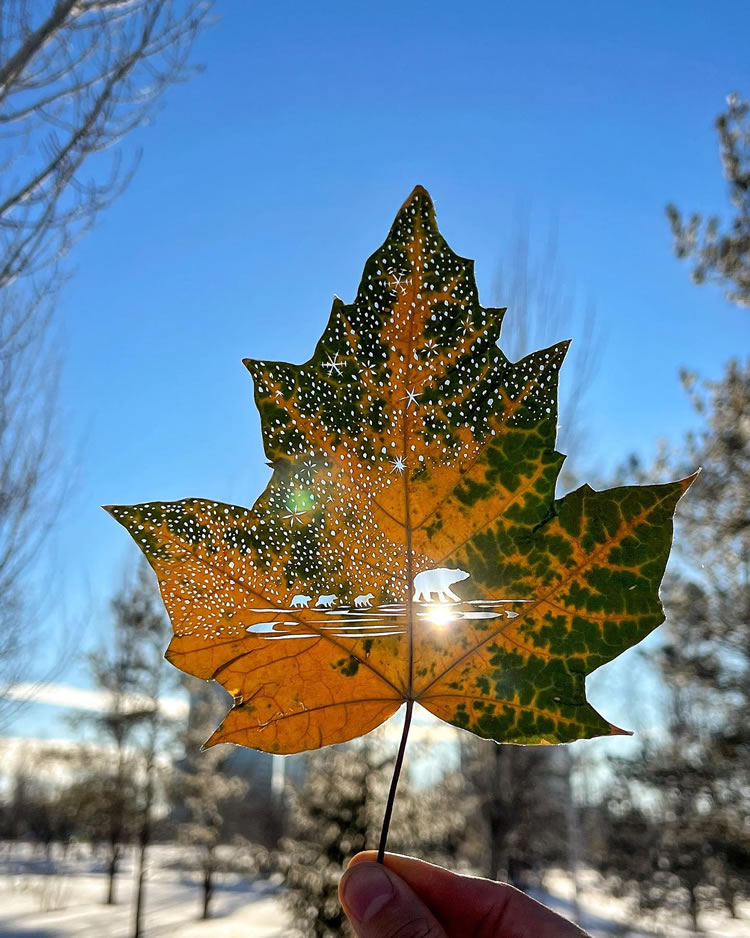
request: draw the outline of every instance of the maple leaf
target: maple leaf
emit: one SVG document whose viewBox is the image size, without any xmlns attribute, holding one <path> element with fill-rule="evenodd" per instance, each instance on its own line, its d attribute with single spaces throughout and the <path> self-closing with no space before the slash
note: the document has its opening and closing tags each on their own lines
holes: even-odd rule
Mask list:
<svg viewBox="0 0 750 938">
<path fill-rule="evenodd" d="M 471 261 L 457 256 L 440 236 L 428 192 L 418 186 L 400 209 L 385 243 L 369 258 L 353 304 L 335 298 L 327 326 L 310 360 L 303 365 L 248 360 L 272 479 L 251 509 L 200 499 L 107 508 L 130 532 L 154 568 L 175 631 L 166 658 L 186 673 L 220 682 L 234 699 L 233 708 L 205 745 L 229 741 L 276 753 L 291 753 L 344 741 L 374 729 L 407 701 L 409 717 L 415 702 L 451 724 L 499 742 L 548 743 L 622 733 L 591 707 L 585 696 L 585 676 L 643 638 L 664 620 L 658 590 L 669 551 L 675 505 L 692 480 L 596 492 L 586 485 L 558 500 L 555 485 L 564 457 L 555 450 L 558 375 L 568 344 L 563 342 L 513 363 L 497 347 L 504 310 L 480 306 Z"/>
</svg>

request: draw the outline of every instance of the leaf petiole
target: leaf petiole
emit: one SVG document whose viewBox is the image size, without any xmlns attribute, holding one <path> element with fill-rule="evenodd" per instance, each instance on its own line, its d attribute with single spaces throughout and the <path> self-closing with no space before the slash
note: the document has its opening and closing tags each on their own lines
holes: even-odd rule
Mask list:
<svg viewBox="0 0 750 938">
<path fill-rule="evenodd" d="M 383 863 L 387 838 L 399 779 L 403 763 L 405 751 L 412 715 L 414 700 L 407 700 L 404 724 L 400 744 L 395 763 L 382 826 L 377 858 L 378 863 Z"/>
</svg>

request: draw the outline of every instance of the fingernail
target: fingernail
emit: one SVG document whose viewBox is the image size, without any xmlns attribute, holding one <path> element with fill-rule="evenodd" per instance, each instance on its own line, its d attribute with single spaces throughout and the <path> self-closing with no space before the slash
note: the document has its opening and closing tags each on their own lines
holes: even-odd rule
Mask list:
<svg viewBox="0 0 750 938">
<path fill-rule="evenodd" d="M 361 922 L 368 922 L 384 907 L 394 894 L 393 885 L 382 865 L 374 862 L 360 862 L 351 868 L 344 883 L 343 892 L 343 897 L 348 908 L 356 919 Z"/>
</svg>

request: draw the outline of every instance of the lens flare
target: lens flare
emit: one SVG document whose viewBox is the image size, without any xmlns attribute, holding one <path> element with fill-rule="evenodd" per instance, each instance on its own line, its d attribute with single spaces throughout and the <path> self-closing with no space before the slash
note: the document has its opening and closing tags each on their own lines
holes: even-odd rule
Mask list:
<svg viewBox="0 0 750 938">
<path fill-rule="evenodd" d="M 431 624 L 439 628 L 444 628 L 451 624 L 455 621 L 455 617 L 453 611 L 445 606 L 435 605 L 430 607 L 427 612 L 427 617 Z"/>
</svg>

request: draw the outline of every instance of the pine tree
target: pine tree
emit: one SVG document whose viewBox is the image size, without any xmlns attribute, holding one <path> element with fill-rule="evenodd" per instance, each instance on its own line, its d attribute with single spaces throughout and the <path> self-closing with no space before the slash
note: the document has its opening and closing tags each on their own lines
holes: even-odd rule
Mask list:
<svg viewBox="0 0 750 938">
<path fill-rule="evenodd" d="M 359 741 L 313 753 L 306 760 L 306 772 L 304 784 L 289 795 L 290 836 L 283 840 L 275 863 L 285 877 L 285 900 L 291 915 L 295 935 L 305 938 L 336 938 L 353 935 L 338 901 L 338 882 L 348 861 L 360 850 L 376 848 L 393 765 L 393 753 L 376 732 Z M 402 774 L 388 841 L 388 850 L 419 855 L 438 863 L 454 863 L 466 836 L 466 819 L 471 807 L 464 796 L 462 780 L 456 776 L 447 777 L 433 786 L 421 787 Z"/>
<path fill-rule="evenodd" d="M 648 908 L 665 905 L 685 912 L 696 928 L 702 909 L 721 903 L 734 915 L 738 899 L 750 891 L 750 837 L 745 820 L 750 814 L 750 729 L 746 720 L 750 702 L 750 364 L 730 363 L 722 380 L 699 385 L 693 374 L 682 377 L 704 422 L 701 432 L 689 436 L 681 453 L 665 453 L 661 461 L 680 473 L 702 465 L 702 473 L 680 507 L 677 523 L 678 560 L 662 591 L 668 616 L 664 642 L 654 658 L 669 695 L 667 733 L 646 745 L 640 759 L 618 763 L 619 791 L 613 794 L 613 837 L 621 842 L 629 831 L 638 831 L 637 839 L 617 856 L 621 876 L 637 885 L 641 904 Z M 644 843 L 649 847 L 644 864 Z"/>
<path fill-rule="evenodd" d="M 226 774 L 226 764 L 231 754 L 231 747 L 223 746 L 201 751 L 201 747 L 223 715 L 222 707 L 214 684 L 191 679 L 188 686 L 191 692 L 191 707 L 189 724 L 184 736 L 185 756 L 179 776 L 175 778 L 174 801 L 180 803 L 184 812 L 184 819 L 179 826 L 179 839 L 194 852 L 202 878 L 201 919 L 209 918 L 218 863 L 217 849 L 225 834 L 224 812 L 228 804 L 245 796 L 249 784 L 239 777 Z"/>
<path fill-rule="evenodd" d="M 727 108 L 716 120 L 724 175 L 728 183 L 729 197 L 735 215 L 728 228 L 720 231 L 719 221 L 715 216 L 706 220 L 699 214 L 694 212 L 686 222 L 674 205 L 667 206 L 667 214 L 672 228 L 676 257 L 694 259 L 692 277 L 696 283 L 701 284 L 708 280 L 723 286 L 727 299 L 741 306 L 750 307 L 750 102 L 730 93 L 727 99 Z"/>
<path fill-rule="evenodd" d="M 572 802 L 569 752 L 559 747 L 488 745 L 486 741 L 467 738 L 461 740 L 463 765 L 469 785 L 475 796 L 476 808 L 475 827 L 481 834 L 478 867 L 491 879 L 507 881 L 521 888 L 527 888 L 540 880 L 551 866 L 568 866 L 571 861 L 569 818 Z"/>
<path fill-rule="evenodd" d="M 112 601 L 113 627 L 111 639 L 89 658 L 94 683 L 108 695 L 109 705 L 104 712 L 93 717 L 100 740 L 113 746 L 114 760 L 102 770 L 103 811 L 107 827 L 109 883 L 107 903 L 115 902 L 115 882 L 124 845 L 132 836 L 137 844 L 136 881 L 133 938 L 141 935 L 147 851 L 152 838 L 155 804 L 165 781 L 158 757 L 174 742 L 174 727 L 159 705 L 163 696 L 176 687 L 175 679 L 163 660 L 163 651 L 171 631 L 159 598 L 152 572 L 144 562 L 139 565 L 134 581 L 126 583 Z"/>
</svg>

